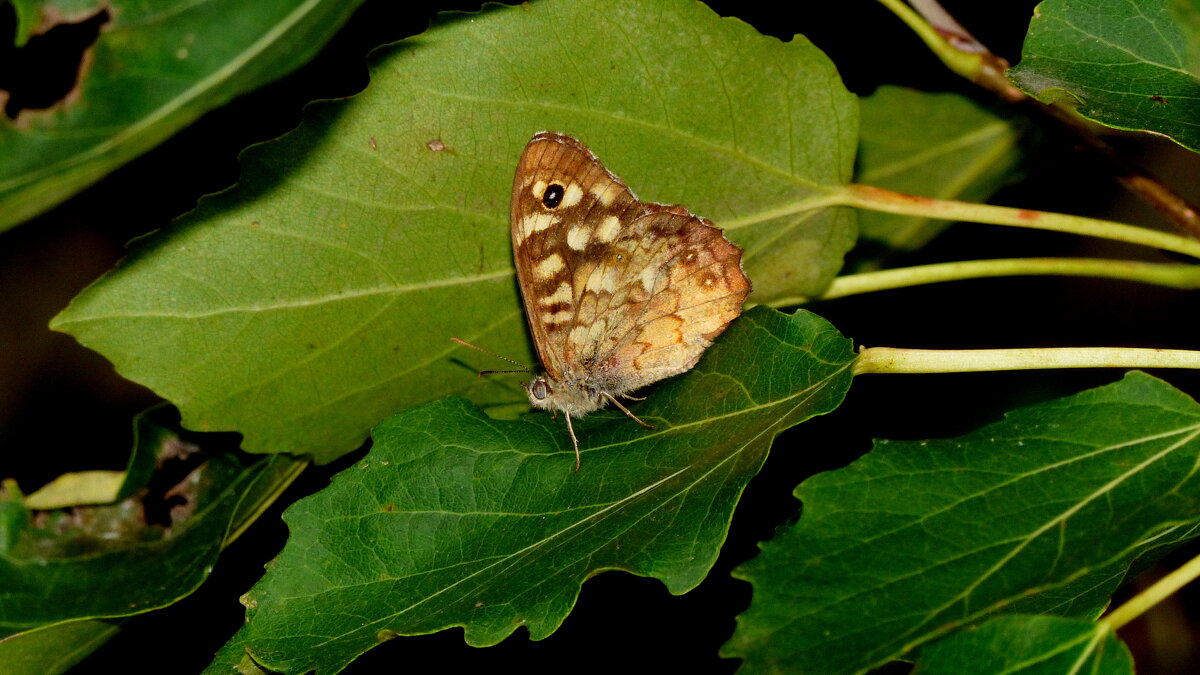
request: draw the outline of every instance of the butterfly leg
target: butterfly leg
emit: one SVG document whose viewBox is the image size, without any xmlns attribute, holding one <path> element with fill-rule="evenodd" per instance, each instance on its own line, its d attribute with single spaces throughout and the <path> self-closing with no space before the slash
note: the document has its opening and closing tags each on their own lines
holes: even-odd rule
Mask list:
<svg viewBox="0 0 1200 675">
<path fill-rule="evenodd" d="M 575 474 L 579 472 L 581 464 L 581 459 L 580 452 L 576 435 L 574 433 L 570 414 L 564 413 L 569 433 L 572 440 L 576 458 L 575 469 L 574 468 Z"/>
<path fill-rule="evenodd" d="M 614 397 L 609 394 L 602 392 L 602 395 L 615 405 L 628 416 L 642 426 L 649 429 L 654 429 L 655 427 L 641 420 L 623 405 Z"/>
<path fill-rule="evenodd" d="M 639 401 L 644 401 L 646 397 L 638 397 L 632 396 L 628 394 L 619 394 L 620 397 L 628 400 Z"/>
</svg>

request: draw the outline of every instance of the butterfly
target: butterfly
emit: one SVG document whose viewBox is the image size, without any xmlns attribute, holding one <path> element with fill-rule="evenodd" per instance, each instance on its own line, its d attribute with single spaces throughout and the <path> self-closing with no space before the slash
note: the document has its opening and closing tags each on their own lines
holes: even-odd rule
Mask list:
<svg viewBox="0 0 1200 675">
<path fill-rule="evenodd" d="M 576 457 L 576 472 L 582 460 L 571 420 L 611 403 L 636 421 L 651 428 L 617 400 L 640 388 L 693 367 L 709 344 L 739 315 L 752 286 L 741 268 L 742 250 L 725 238 L 721 230 L 682 207 L 643 202 L 581 142 L 562 133 L 537 132 L 527 144 L 516 168 L 511 201 L 511 231 L 515 264 L 527 319 L 543 372 L 524 386 L 532 406 L 564 413 Z"/>
</svg>

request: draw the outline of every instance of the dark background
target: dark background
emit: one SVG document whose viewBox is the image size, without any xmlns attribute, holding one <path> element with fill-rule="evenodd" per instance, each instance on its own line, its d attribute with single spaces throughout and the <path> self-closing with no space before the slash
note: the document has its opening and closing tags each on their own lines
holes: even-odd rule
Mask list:
<svg viewBox="0 0 1200 675">
<path fill-rule="evenodd" d="M 193 207 L 199 197 L 237 182 L 237 153 L 247 145 L 279 136 L 298 124 L 306 101 L 352 95 L 367 84 L 365 57 L 370 48 L 421 32 L 437 10 L 479 8 L 479 3 L 403 3 L 369 0 L 314 62 L 289 77 L 216 111 L 63 205 L 0 236 L 0 477 L 15 477 L 27 493 L 64 471 L 123 468 L 130 445 L 132 416 L 158 400 L 153 393 L 116 375 L 108 362 L 45 325 L 74 295 L 119 260 L 125 241 L 164 226 Z M 905 439 L 957 435 L 998 418 L 1006 410 L 1116 380 L 1120 371 L 1091 371 L 859 377 L 841 409 L 783 434 L 737 510 L 728 543 L 707 581 L 686 596 L 672 597 L 658 581 L 609 572 L 585 583 L 577 606 L 557 634 L 534 644 L 522 629 L 493 649 L 467 648 L 458 629 L 427 636 L 397 639 L 366 654 L 347 673 L 452 671 L 732 673 L 738 662 L 718 659 L 717 650 L 734 630 L 734 618 L 750 602 L 750 586 L 728 575 L 800 509 L 790 492 L 808 474 L 843 466 L 869 449 L 872 437 Z M 946 349 L 1033 346 L 1139 346 L 1195 349 L 1196 294 L 1112 281 L 1050 277 L 979 280 L 871 294 L 810 306 L 858 344 Z M 168 609 L 129 622 L 126 630 L 72 672 L 198 672 L 243 620 L 239 598 L 287 538 L 279 515 L 284 505 L 318 489 L 362 451 L 333 466 L 311 470 L 244 536 L 226 551 L 211 578 L 196 594 Z M 719 14 L 743 18 L 764 33 L 784 39 L 801 32 L 832 57 L 850 90 L 865 96 L 882 84 L 900 84 L 930 91 L 956 91 L 988 103 L 991 99 L 947 72 L 897 19 L 875 2 L 803 3 L 783 14 L 774 2 L 708 2 Z M 1022 182 L 998 192 L 993 203 L 1103 217 L 1166 228 L 1157 216 L 1121 191 L 1072 140 L 1047 130 Z M 0 88 L 14 92 L 6 112 L 49 106 L 71 86 L 81 51 L 96 36 L 97 22 L 51 34 L 21 50 L 12 50 L 13 10 L 0 5 Z M 1067 235 L 970 225 L 953 227 L 921 252 L 893 261 L 898 266 L 948 260 L 1037 255 L 1149 255 Z M 1144 673 L 1184 672 L 1196 649 L 1194 593 L 1184 592 L 1123 632 Z M 962 0 L 942 3 L 991 50 L 1015 62 L 1035 2 L 980 3 Z M 1113 141 L 1198 201 L 1196 157 L 1160 139 L 1122 137 Z M 1194 396 L 1200 391 L 1200 378 L 1188 372 L 1155 372 Z M 1198 551 L 1190 549 L 1163 561 L 1167 570 Z"/>
</svg>

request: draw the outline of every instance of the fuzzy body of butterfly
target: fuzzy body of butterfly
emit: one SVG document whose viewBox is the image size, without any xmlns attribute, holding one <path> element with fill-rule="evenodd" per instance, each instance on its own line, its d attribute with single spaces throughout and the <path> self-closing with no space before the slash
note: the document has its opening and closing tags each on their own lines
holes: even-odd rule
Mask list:
<svg viewBox="0 0 1200 675">
<path fill-rule="evenodd" d="M 616 399 L 642 387 L 692 368 L 713 339 L 740 313 L 751 286 L 741 267 L 742 251 L 709 222 L 682 207 L 642 202 L 579 141 L 564 134 L 540 131 L 527 143 L 516 169 L 511 200 L 511 231 L 515 264 L 527 319 L 543 372 L 524 386 L 532 406 L 564 413 L 579 469 L 579 445 L 570 420 L 612 403 L 641 425 L 649 427 Z"/>
</svg>

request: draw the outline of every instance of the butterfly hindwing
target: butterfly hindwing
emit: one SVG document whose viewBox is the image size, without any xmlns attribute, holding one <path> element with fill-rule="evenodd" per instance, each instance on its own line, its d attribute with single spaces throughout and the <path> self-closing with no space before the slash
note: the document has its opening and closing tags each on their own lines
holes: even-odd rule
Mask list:
<svg viewBox="0 0 1200 675">
<path fill-rule="evenodd" d="M 570 364 L 564 351 L 567 336 L 578 323 L 577 314 L 583 288 L 576 283 L 582 271 L 594 268 L 596 256 L 616 238 L 640 212 L 640 204 L 624 183 L 605 169 L 586 147 L 568 136 L 544 132 L 534 136 L 523 153 L 514 179 L 511 220 L 515 262 L 527 316 L 540 361 L 550 376 L 558 379 Z"/>
</svg>

